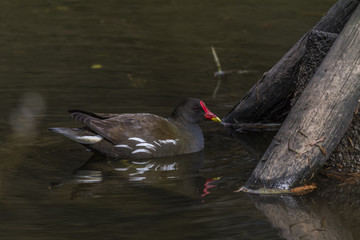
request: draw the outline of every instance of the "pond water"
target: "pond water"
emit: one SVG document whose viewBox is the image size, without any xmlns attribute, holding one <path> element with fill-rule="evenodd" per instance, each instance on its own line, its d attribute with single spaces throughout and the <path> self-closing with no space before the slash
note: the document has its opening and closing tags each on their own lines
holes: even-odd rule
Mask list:
<svg viewBox="0 0 360 240">
<path fill-rule="evenodd" d="M 335 1 L 313 0 L 289 1 L 283 0 L 201 1 L 129 0 L 100 2 L 92 0 L 35 0 L 26 2 L 17 0 L 2 2 L 0 46 L 0 107 L 1 113 L 0 124 L 0 239 L 360 239 L 356 227 L 360 223 L 357 196 L 354 192 L 357 186 L 334 183 L 334 188 L 325 187 L 305 196 L 259 197 L 235 192 L 244 183 L 269 143 L 274 133 L 241 134 L 235 139 L 220 125 L 210 122 L 201 123 L 205 139 L 205 148 L 203 152 L 181 156 L 140 161 L 119 160 L 114 162 L 103 158 L 95 158 L 81 146 L 48 131 L 48 127 L 79 126 L 67 113 L 67 109 L 80 109 L 97 112 L 148 112 L 166 116 L 181 99 L 189 96 L 202 98 L 212 112 L 223 118 L 265 71 L 273 66 L 290 47 L 325 14 Z M 211 46 L 215 47 L 224 70 L 243 70 L 242 74 L 235 73 L 222 82 L 215 98 L 212 97 L 217 81 L 213 74 L 217 69 L 211 51 Z M 337 211 L 342 202 L 344 207 Z"/>
</svg>

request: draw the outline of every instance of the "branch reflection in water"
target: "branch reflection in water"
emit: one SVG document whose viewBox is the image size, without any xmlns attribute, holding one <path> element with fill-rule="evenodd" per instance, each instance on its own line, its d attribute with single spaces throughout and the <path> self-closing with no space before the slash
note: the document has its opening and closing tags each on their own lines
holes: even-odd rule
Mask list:
<svg viewBox="0 0 360 240">
<path fill-rule="evenodd" d="M 355 230 L 351 228 L 348 224 L 344 222 L 343 217 L 340 213 L 343 206 L 339 204 L 336 210 L 332 208 L 326 198 L 320 197 L 324 192 L 320 193 L 318 190 L 317 192 L 302 196 L 297 196 L 289 195 L 283 196 L 275 195 L 269 196 L 249 195 L 252 200 L 258 209 L 261 210 L 270 221 L 274 227 L 281 230 L 280 235 L 285 239 L 291 240 L 296 239 L 336 240 L 340 239 L 345 240 L 353 240 L 356 235 Z M 332 194 L 336 194 L 334 191 Z"/>
</svg>

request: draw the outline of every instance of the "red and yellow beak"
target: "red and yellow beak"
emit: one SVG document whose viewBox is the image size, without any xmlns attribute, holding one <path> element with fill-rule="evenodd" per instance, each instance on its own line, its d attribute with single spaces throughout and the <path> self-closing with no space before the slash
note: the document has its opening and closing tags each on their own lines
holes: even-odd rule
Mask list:
<svg viewBox="0 0 360 240">
<path fill-rule="evenodd" d="M 200 101 L 200 103 L 202 107 L 205 112 L 205 118 L 209 119 L 216 122 L 220 123 L 222 122 L 221 119 L 214 114 L 208 109 L 203 101 Z"/>
</svg>

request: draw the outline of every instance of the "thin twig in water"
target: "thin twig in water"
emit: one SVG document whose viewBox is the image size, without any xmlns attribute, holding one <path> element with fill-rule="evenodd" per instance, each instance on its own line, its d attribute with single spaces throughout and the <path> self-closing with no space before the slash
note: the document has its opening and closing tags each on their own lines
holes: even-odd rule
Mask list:
<svg viewBox="0 0 360 240">
<path fill-rule="evenodd" d="M 240 129 L 249 130 L 277 130 L 280 128 L 281 124 L 282 123 L 245 123 L 237 122 L 235 118 L 235 124 L 232 123 L 222 122 L 222 125 L 229 127 L 242 128 Z"/>
<path fill-rule="evenodd" d="M 218 69 L 218 73 L 219 72 L 223 71 L 221 70 L 221 66 L 220 61 L 218 57 L 214 47 L 212 46 L 211 48 L 214 59 Z"/>
<path fill-rule="evenodd" d="M 221 81 L 222 78 L 220 77 L 224 74 L 223 73 L 221 69 L 221 66 L 220 61 L 218 57 L 214 47 L 212 46 L 211 48 L 215 63 L 216 63 L 218 70 L 217 74 L 218 80 L 217 84 L 214 90 L 212 97 L 213 98 L 215 99 L 218 91 L 220 87 Z"/>
</svg>

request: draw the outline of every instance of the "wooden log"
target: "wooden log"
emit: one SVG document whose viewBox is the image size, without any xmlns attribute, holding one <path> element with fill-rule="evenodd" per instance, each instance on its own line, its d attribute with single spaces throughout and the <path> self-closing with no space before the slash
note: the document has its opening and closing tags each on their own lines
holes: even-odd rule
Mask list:
<svg viewBox="0 0 360 240">
<path fill-rule="evenodd" d="M 358 6 L 311 80 L 295 105 L 291 110 L 285 121 L 245 185 L 244 189 L 290 189 L 309 180 L 325 162 L 339 142 L 350 124 L 360 98 L 360 6 Z"/>
<path fill-rule="evenodd" d="M 253 86 L 237 105 L 227 114 L 223 120 L 228 123 L 247 122 L 266 122 L 283 121 L 291 108 L 290 100 L 293 98 L 293 93 L 299 78 L 299 71 L 302 60 L 307 51 L 314 51 L 308 48 L 315 45 L 308 44 L 309 36 L 312 32 L 317 31 L 338 34 L 346 23 L 359 2 L 359 0 L 339 0 L 328 12 L 321 20 L 292 47 L 276 65 L 263 75 L 257 84 Z M 318 54 L 317 58 L 313 62 L 321 62 L 325 56 L 329 47 L 324 54 Z M 309 72 L 314 73 L 318 65 L 313 65 Z M 335 38 L 335 36 L 330 34 L 329 38 Z"/>
</svg>

